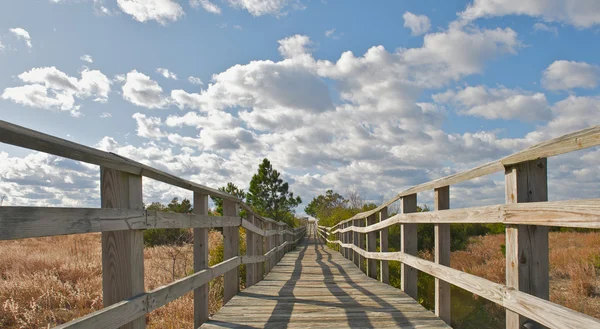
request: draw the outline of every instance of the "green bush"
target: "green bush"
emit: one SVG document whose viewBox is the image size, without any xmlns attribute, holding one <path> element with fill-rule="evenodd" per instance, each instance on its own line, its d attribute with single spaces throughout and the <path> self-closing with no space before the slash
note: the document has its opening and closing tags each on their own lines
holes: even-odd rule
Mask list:
<svg viewBox="0 0 600 329">
<path fill-rule="evenodd" d="M 145 246 L 150 247 L 161 245 L 181 245 L 192 241 L 192 236 L 191 232 L 187 229 L 148 229 L 144 231 L 144 242 Z"/>
</svg>

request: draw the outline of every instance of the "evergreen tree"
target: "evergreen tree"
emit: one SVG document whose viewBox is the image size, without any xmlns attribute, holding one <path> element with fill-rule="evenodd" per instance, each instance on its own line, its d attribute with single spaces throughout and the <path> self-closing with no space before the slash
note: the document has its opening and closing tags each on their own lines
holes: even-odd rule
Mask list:
<svg viewBox="0 0 600 329">
<path fill-rule="evenodd" d="M 246 192 L 242 189 L 238 188 L 234 183 L 228 182 L 226 186 L 217 189 L 221 191 L 237 197 L 243 201 L 245 201 L 246 197 Z M 215 212 L 223 216 L 223 199 L 218 197 L 210 196 L 215 205 Z M 240 216 L 245 218 L 245 212 L 241 210 Z"/>
<path fill-rule="evenodd" d="M 265 158 L 259 166 L 258 171 L 252 178 L 247 196 L 247 201 L 253 208 L 259 214 L 277 221 L 283 221 L 293 226 L 293 218 L 294 210 L 302 201 L 300 197 L 294 197 L 293 193 L 289 191 L 289 185 L 280 178 L 280 173 L 276 170 L 274 170 L 269 160 Z"/>
</svg>

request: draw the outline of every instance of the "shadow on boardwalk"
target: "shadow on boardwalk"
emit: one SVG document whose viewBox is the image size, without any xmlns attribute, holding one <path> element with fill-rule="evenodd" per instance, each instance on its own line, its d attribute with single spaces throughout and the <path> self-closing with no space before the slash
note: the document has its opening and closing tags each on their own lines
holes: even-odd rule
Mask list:
<svg viewBox="0 0 600 329">
<path fill-rule="evenodd" d="M 261 282 L 241 292 L 233 298 L 201 328 L 391 328 L 450 328 L 439 319 L 401 291 L 372 279 L 363 274 L 353 263 L 327 247 L 314 238 L 315 232 L 309 232 L 309 236 L 294 251 L 287 254 Z"/>
</svg>

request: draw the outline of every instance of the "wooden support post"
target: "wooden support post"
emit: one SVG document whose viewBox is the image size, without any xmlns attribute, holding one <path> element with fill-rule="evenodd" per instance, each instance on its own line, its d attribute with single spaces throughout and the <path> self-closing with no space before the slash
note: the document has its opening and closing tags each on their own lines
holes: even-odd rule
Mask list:
<svg viewBox="0 0 600 329">
<path fill-rule="evenodd" d="M 223 227 L 223 234 L 224 260 L 226 260 L 239 255 L 239 227 L 235 226 L 236 227 Z M 239 265 L 237 267 L 229 271 L 224 274 L 224 304 L 239 292 Z M 239 212 L 238 205 L 236 202 L 224 199 L 223 202 L 223 216 L 228 216 L 239 217 Z"/>
<path fill-rule="evenodd" d="M 256 256 L 256 237 L 255 239 L 256 234 L 251 232 L 250 230 L 246 230 L 246 255 L 251 256 Z M 258 282 L 257 277 L 257 272 L 256 268 L 257 264 L 246 264 L 246 287 L 249 287 L 253 285 Z M 251 212 L 249 213 L 246 220 L 251 223 L 256 225 L 258 221 Z"/>
<path fill-rule="evenodd" d="M 377 232 L 373 231 L 366 234 L 367 238 L 367 251 L 372 252 L 376 252 L 377 242 Z M 373 279 L 377 279 L 378 274 L 377 269 L 377 265 L 378 261 L 374 259 L 367 259 L 367 275 Z M 378 215 L 377 212 L 366 219 L 366 226 L 376 224 Z"/>
<path fill-rule="evenodd" d="M 121 231 L 102 232 L 101 238 L 102 250 L 102 272 L 103 302 L 105 307 L 140 294 L 144 292 L 144 277 L 143 230 L 128 230 Z M 100 172 L 101 208 L 143 209 L 142 196 L 142 177 L 113 169 L 101 167 Z M 127 329 L 134 329 L 145 328 L 145 315 L 121 327 Z"/>
<path fill-rule="evenodd" d="M 401 224 L 401 251 L 404 253 L 416 256 L 417 254 L 417 224 Z M 418 274 L 417 270 L 403 263 L 401 265 L 401 289 L 407 294 L 416 300 L 417 298 L 417 284 Z M 417 194 L 413 194 L 402 197 L 402 213 L 412 213 L 417 211 Z"/>
<path fill-rule="evenodd" d="M 434 250 L 435 252 L 435 263 L 441 265 L 450 266 L 451 243 L 450 224 L 435 224 L 434 228 L 435 242 Z M 448 324 L 451 324 L 451 295 L 450 284 L 435 277 L 435 314 Z M 450 198 L 449 197 L 449 186 L 434 189 L 434 211 L 449 209 Z"/>
<path fill-rule="evenodd" d="M 263 240 L 263 244 L 265 249 L 263 255 L 267 252 L 271 250 L 271 238 L 270 236 L 266 236 Z M 264 264 L 263 265 L 265 275 L 269 273 L 270 271 L 270 258 L 266 258 Z M 265 221 L 263 221 L 263 228 L 265 231 L 269 231 L 271 226 L 269 222 Z"/>
<path fill-rule="evenodd" d="M 354 262 L 356 254 L 353 249 L 348 248 L 348 259 Z M 356 241 L 354 238 L 354 232 L 351 231 L 347 233 L 348 241 L 348 243 L 352 244 Z M 350 226 L 354 225 L 354 221 L 350 221 L 346 223 L 346 227 L 350 227 Z"/>
<path fill-rule="evenodd" d="M 202 270 L 208 268 L 208 259 L 209 255 L 208 244 L 208 228 L 194 228 L 194 242 L 193 246 L 194 258 L 194 271 L 197 272 Z M 194 327 L 197 328 L 208 320 L 209 312 L 209 284 L 205 284 L 194 290 Z M 208 215 L 208 195 L 197 192 L 194 192 L 193 199 L 193 213 L 203 215 Z"/>
<path fill-rule="evenodd" d="M 358 247 L 361 249 L 366 250 L 366 244 L 365 242 L 366 238 L 366 234 L 362 233 L 358 233 Z M 367 272 L 365 261 L 365 257 L 359 254 L 359 268 L 360 268 L 362 272 L 366 274 Z M 356 221 L 358 227 L 364 227 L 366 222 L 366 219 L 360 219 Z"/>
<path fill-rule="evenodd" d="M 380 280 L 381 282 L 389 284 L 389 265 L 387 260 L 381 260 L 380 263 Z M 388 252 L 388 228 L 380 229 L 380 252 Z M 388 208 L 386 207 L 380 211 L 379 216 L 379 220 L 380 222 L 388 218 Z"/>
<path fill-rule="evenodd" d="M 356 266 L 360 268 L 360 259 L 361 257 L 359 253 L 355 251 L 353 251 L 353 260 Z M 352 233 L 353 238 L 352 236 L 354 246 L 359 246 L 359 233 L 358 233 L 354 231 Z M 358 226 L 358 221 L 360 220 L 353 220 L 348 222 L 353 226 Z"/>
<path fill-rule="evenodd" d="M 506 282 L 507 286 L 543 299 L 549 300 L 549 256 L 548 227 L 544 226 L 522 225 L 506 225 Z M 506 203 L 539 202 L 548 200 L 547 175 L 547 160 L 543 158 L 505 167 L 506 197 Z M 520 329 L 527 319 L 519 314 L 506 310 L 506 329 Z"/>
<path fill-rule="evenodd" d="M 350 259 L 350 252 L 353 250 L 349 248 L 344 248 L 344 257 L 346 257 L 346 259 Z M 344 243 L 348 243 L 350 233 L 346 232 L 347 233 L 342 233 L 342 238 L 344 242 Z M 346 224 L 342 224 L 342 228 L 345 228 L 349 226 L 348 223 L 344 223 Z"/>
<path fill-rule="evenodd" d="M 275 255 L 273 252 L 269 257 L 269 272 L 271 271 L 275 264 Z M 276 245 L 276 239 L 275 235 L 272 235 L 270 236 L 269 237 L 270 242 L 269 240 L 270 245 L 269 250 L 272 250 Z M 269 224 L 269 228 L 270 230 L 274 230 L 277 228 L 276 227 L 275 223 L 270 222 Z"/>
</svg>

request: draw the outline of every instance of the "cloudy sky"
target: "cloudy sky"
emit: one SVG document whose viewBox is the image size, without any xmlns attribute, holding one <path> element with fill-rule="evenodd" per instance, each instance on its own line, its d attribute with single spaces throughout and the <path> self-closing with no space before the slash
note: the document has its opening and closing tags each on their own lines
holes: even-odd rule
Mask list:
<svg viewBox="0 0 600 329">
<path fill-rule="evenodd" d="M 356 188 L 366 199 L 379 202 L 410 186 L 482 164 L 541 141 L 600 123 L 600 1 L 592 0 L 357 1 L 319 0 L 25 0 L 0 2 L 0 119 L 90 146 L 117 153 L 208 186 L 217 187 L 231 181 L 245 188 L 263 156 L 270 159 L 305 202 L 329 188 L 342 192 Z M 98 167 L 0 144 L 0 196 L 6 196 L 3 205 L 99 206 Z M 549 159 L 550 199 L 600 197 L 600 150 L 595 148 Z M 502 173 L 453 186 L 451 206 L 504 203 L 504 183 Z M 173 196 L 190 197 L 189 192 L 144 179 L 145 201 L 169 201 Z M 431 193 L 422 193 L 418 203 L 431 203 Z"/>
</svg>

